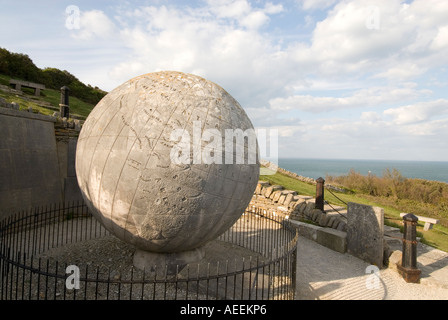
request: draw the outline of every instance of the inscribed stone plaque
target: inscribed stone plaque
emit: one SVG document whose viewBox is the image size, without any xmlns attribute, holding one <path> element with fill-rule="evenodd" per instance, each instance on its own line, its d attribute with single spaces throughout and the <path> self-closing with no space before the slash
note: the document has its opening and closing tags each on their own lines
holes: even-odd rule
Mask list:
<svg viewBox="0 0 448 320">
<path fill-rule="evenodd" d="M 383 244 L 384 222 L 384 210 L 381 208 L 349 202 L 348 205 L 348 210 L 347 215 L 348 219 L 347 226 L 347 252 L 365 261 L 382 268 L 383 264 Z"/>
</svg>

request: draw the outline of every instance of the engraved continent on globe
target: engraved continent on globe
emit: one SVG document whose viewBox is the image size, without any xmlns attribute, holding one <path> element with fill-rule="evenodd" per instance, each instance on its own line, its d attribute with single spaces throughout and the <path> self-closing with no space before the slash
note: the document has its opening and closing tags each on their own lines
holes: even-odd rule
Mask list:
<svg viewBox="0 0 448 320">
<path fill-rule="evenodd" d="M 216 238 L 230 227 L 241 215 L 249 203 L 258 180 L 259 170 L 258 160 L 253 163 L 203 162 L 192 161 L 188 163 L 172 161 L 173 148 L 180 145 L 179 141 L 172 141 L 173 130 L 182 130 L 192 136 L 195 131 L 216 133 L 214 139 L 199 141 L 202 147 L 221 138 L 223 148 L 226 129 L 254 130 L 251 122 L 237 101 L 219 86 L 198 76 L 177 72 L 154 72 L 131 79 L 109 93 L 100 101 L 87 118 L 79 135 L 76 156 L 76 174 L 83 197 L 95 217 L 115 236 L 145 251 L 165 253 L 181 252 L 195 249 Z M 237 145 L 234 150 L 248 150 L 247 145 Z"/>
</svg>

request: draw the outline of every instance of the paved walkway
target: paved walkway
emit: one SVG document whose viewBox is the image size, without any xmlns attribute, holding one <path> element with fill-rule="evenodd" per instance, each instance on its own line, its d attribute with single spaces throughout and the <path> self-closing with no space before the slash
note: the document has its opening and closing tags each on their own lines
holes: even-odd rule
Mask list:
<svg viewBox="0 0 448 320">
<path fill-rule="evenodd" d="M 422 271 L 420 284 L 414 284 L 406 283 L 398 273 L 391 268 L 379 270 L 365 262 L 347 253 L 342 254 L 320 245 L 313 241 L 300 237 L 298 245 L 298 299 L 303 300 L 398 300 L 448 300 L 448 253 L 433 248 L 419 243 L 418 248 L 418 268 Z"/>
</svg>

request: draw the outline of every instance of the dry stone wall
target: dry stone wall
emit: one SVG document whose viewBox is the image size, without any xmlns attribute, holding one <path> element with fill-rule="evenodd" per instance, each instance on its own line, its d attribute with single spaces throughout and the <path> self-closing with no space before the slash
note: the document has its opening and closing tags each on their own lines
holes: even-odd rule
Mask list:
<svg viewBox="0 0 448 320">
<path fill-rule="evenodd" d="M 296 191 L 284 189 L 284 187 L 280 185 L 272 185 L 268 182 L 264 181 L 259 181 L 249 206 L 266 208 L 266 211 L 273 215 L 280 215 L 287 216 L 291 219 L 311 222 L 320 226 L 334 229 L 345 232 L 347 227 L 346 218 L 345 216 L 338 213 L 323 211 L 315 208 L 315 200 L 312 196 L 299 195 Z"/>
</svg>

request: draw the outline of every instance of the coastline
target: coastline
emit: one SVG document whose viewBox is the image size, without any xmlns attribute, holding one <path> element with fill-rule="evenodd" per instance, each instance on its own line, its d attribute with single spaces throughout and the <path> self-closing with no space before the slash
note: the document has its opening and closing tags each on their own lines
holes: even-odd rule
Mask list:
<svg viewBox="0 0 448 320">
<path fill-rule="evenodd" d="M 411 179 L 416 179 L 440 182 L 448 184 L 448 161 L 425 161 L 403 160 L 378 160 L 356 159 L 339 159 L 305 158 L 281 158 L 277 160 L 278 166 L 290 172 L 316 179 L 320 176 L 324 178 L 326 175 L 335 176 L 340 176 L 347 175 L 351 169 L 365 176 L 372 174 L 381 177 L 386 169 L 392 170 L 395 169 L 399 171 L 404 178 Z"/>
</svg>

